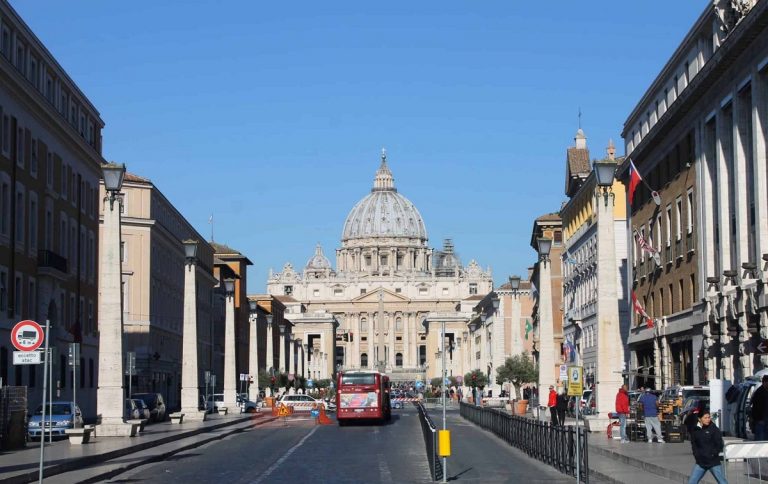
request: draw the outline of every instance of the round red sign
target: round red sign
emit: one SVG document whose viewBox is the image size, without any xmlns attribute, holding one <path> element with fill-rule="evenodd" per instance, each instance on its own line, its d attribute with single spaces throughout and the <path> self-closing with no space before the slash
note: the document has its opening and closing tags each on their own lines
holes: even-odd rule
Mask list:
<svg viewBox="0 0 768 484">
<path fill-rule="evenodd" d="M 15 348 L 21 351 L 33 351 L 37 349 L 42 345 L 44 338 L 44 332 L 41 326 L 34 321 L 29 320 L 25 320 L 17 323 L 13 328 L 11 334 L 11 342 Z"/>
</svg>

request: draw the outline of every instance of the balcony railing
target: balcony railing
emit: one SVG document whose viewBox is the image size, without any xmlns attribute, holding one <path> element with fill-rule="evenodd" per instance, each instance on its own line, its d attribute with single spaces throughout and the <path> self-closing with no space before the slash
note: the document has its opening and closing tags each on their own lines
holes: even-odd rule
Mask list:
<svg viewBox="0 0 768 484">
<path fill-rule="evenodd" d="M 67 259 L 52 251 L 48 250 L 38 250 L 38 267 L 43 268 L 43 267 L 55 269 L 63 273 L 67 273 Z"/>
</svg>

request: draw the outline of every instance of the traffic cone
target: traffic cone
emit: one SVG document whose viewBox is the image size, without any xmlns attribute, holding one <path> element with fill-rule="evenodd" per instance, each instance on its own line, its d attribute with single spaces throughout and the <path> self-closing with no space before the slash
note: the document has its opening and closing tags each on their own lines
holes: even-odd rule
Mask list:
<svg viewBox="0 0 768 484">
<path fill-rule="evenodd" d="M 333 424 L 333 421 L 329 418 L 325 412 L 325 406 L 320 404 L 319 415 L 317 419 L 317 424 L 324 425 L 328 425 Z"/>
</svg>

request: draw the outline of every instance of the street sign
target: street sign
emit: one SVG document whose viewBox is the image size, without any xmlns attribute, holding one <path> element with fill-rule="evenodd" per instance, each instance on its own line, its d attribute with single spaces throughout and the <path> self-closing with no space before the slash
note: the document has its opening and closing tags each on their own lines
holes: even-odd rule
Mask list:
<svg viewBox="0 0 768 484">
<path fill-rule="evenodd" d="M 69 366 L 78 367 L 80 364 L 80 343 L 70 343 L 68 356 Z"/>
<path fill-rule="evenodd" d="M 314 381 L 312 379 L 308 379 L 306 382 L 307 387 L 312 388 L 314 385 Z"/>
<path fill-rule="evenodd" d="M 563 364 L 562 363 L 559 367 L 560 371 L 560 378 L 559 376 L 560 381 L 566 381 L 568 377 L 568 370 L 567 365 Z"/>
<path fill-rule="evenodd" d="M 444 377 L 444 384 L 446 385 L 450 385 L 450 380 L 447 376 L 445 379 Z"/>
<path fill-rule="evenodd" d="M 579 366 L 572 366 L 567 368 L 568 374 L 568 396 L 574 396 L 581 397 L 583 393 L 583 367 Z"/>
<path fill-rule="evenodd" d="M 13 364 L 17 365 L 42 364 L 42 351 L 34 351 L 30 352 L 26 351 L 13 351 Z"/>
<path fill-rule="evenodd" d="M 765 354 L 768 353 L 768 340 L 764 339 L 761 339 L 759 343 L 755 346 L 756 351 L 761 354 Z"/>
<path fill-rule="evenodd" d="M 34 321 L 28 320 L 22 320 L 13 327 L 11 334 L 11 342 L 16 349 L 20 351 L 33 351 L 39 348 L 42 344 L 44 340 L 44 332 L 41 326 Z"/>
<path fill-rule="evenodd" d="M 131 376 L 136 374 L 136 352 L 126 352 L 126 363 L 125 374 Z"/>
<path fill-rule="evenodd" d="M 247 381 L 248 379 L 248 375 L 246 374 L 239 374 L 239 381 Z"/>
<path fill-rule="evenodd" d="M 290 415 L 290 412 L 287 406 L 281 404 L 278 408 L 278 417 L 286 417 Z"/>
</svg>

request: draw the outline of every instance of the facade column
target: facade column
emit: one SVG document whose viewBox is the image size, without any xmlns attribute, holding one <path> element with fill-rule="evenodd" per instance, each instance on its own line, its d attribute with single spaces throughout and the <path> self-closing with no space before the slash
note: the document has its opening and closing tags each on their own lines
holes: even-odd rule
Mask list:
<svg viewBox="0 0 768 484">
<path fill-rule="evenodd" d="M 103 199 L 102 245 L 100 251 L 99 294 L 98 302 L 99 332 L 97 413 L 102 418 L 98 430 L 99 436 L 130 436 L 130 425 L 124 424 L 123 417 L 124 410 L 123 365 L 123 330 L 122 271 L 120 254 L 121 240 L 121 213 L 122 200 L 118 188 Z"/>
<path fill-rule="evenodd" d="M 361 329 L 360 318 L 360 313 L 355 313 L 350 316 L 352 321 L 353 327 L 356 328 L 353 336 L 354 340 L 353 345 L 353 352 L 352 357 L 350 361 L 350 366 L 353 368 L 360 368 L 361 364 L 361 360 L 360 356 L 361 352 L 360 347 L 360 343 L 362 335 Z"/>
<path fill-rule="evenodd" d="M 302 376 L 307 379 L 310 377 L 310 371 L 308 361 L 308 347 L 307 343 L 303 343 L 301 347 L 302 351 Z"/>
<path fill-rule="evenodd" d="M 395 346 L 395 320 L 394 313 L 387 313 L 386 319 L 387 323 L 388 333 L 388 340 L 387 344 L 389 348 L 388 351 L 388 365 L 391 369 L 395 367 L 395 355 L 396 351 Z"/>
<path fill-rule="evenodd" d="M 768 191 L 768 158 L 766 154 L 766 143 L 765 134 L 768 129 L 768 82 L 764 76 L 754 72 L 752 83 L 752 101 L 753 107 L 752 112 L 753 142 L 752 157 L 754 178 L 755 208 L 755 219 L 757 226 L 755 244 L 757 251 L 755 255 L 768 253 L 768 199 L 765 195 Z M 762 355 L 761 359 L 765 365 L 766 357 Z"/>
<path fill-rule="evenodd" d="M 294 348 L 296 343 L 293 333 L 289 337 L 289 362 L 287 370 L 288 374 L 296 374 L 295 352 Z"/>
<path fill-rule="evenodd" d="M 624 357 L 619 316 L 617 278 L 618 271 L 615 238 L 614 211 L 614 195 L 597 191 L 595 197 L 595 209 L 597 216 L 597 274 L 598 282 L 596 315 L 598 327 L 597 334 L 596 391 L 596 407 L 599 414 L 605 416 L 615 410 L 615 395 L 623 383 L 623 376 L 616 370 L 622 368 Z"/>
<path fill-rule="evenodd" d="M 403 368 L 413 368 L 411 361 L 410 354 L 410 347 L 411 341 L 409 333 L 410 329 L 410 313 L 406 313 L 402 315 L 403 327 L 402 335 L 403 351 Z"/>
<path fill-rule="evenodd" d="M 237 390 L 238 376 L 236 372 L 235 338 L 234 291 L 227 287 L 225 317 L 225 344 L 224 367 L 223 396 L 223 406 L 234 411 L 237 407 Z M 225 279 L 225 286 L 229 284 Z M 235 285 L 233 279 L 231 284 Z"/>
<path fill-rule="evenodd" d="M 278 366 L 280 373 L 284 373 L 286 370 L 287 360 L 285 340 L 285 333 L 286 329 L 284 324 L 280 324 L 279 331 L 280 332 L 279 339 L 278 362 Z"/>
<path fill-rule="evenodd" d="M 510 326 L 511 334 L 511 354 L 514 355 L 522 354 L 524 348 L 520 333 L 521 313 L 521 303 L 519 290 L 513 290 L 510 298 L 511 302 L 511 322 Z"/>
<path fill-rule="evenodd" d="M 203 421 L 206 414 L 198 410 L 200 400 L 199 393 L 198 348 L 197 325 L 197 303 L 196 282 L 197 262 L 196 258 L 197 242 L 189 240 L 184 242 L 185 250 L 194 248 L 194 253 L 188 253 L 184 269 L 184 281 L 182 365 L 181 413 L 183 413 L 185 419 Z"/>
<path fill-rule="evenodd" d="M 551 274 L 550 268 L 551 262 L 548 255 L 541 255 L 538 263 L 539 277 L 539 300 L 538 304 L 539 320 L 538 328 L 539 332 L 539 378 L 538 383 L 539 395 L 546 395 L 550 386 L 555 386 L 555 380 L 554 371 L 555 359 L 554 338 L 552 304 Z"/>
</svg>

